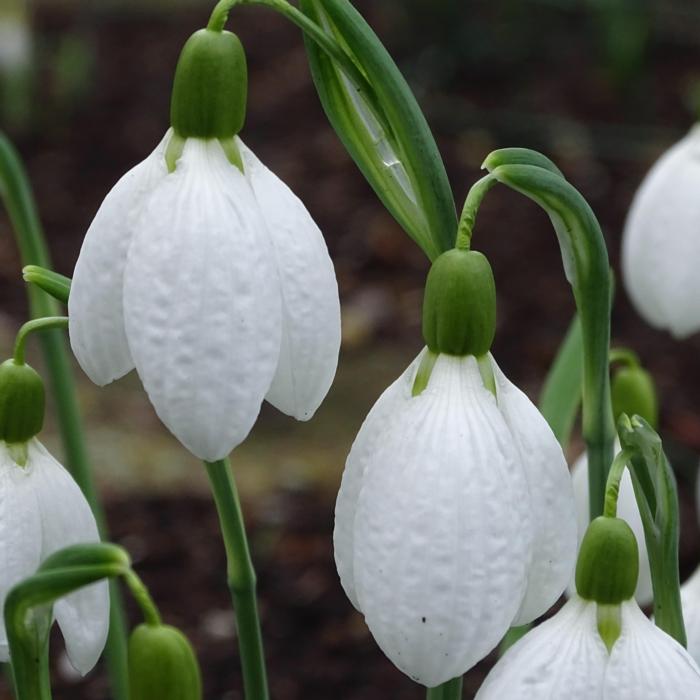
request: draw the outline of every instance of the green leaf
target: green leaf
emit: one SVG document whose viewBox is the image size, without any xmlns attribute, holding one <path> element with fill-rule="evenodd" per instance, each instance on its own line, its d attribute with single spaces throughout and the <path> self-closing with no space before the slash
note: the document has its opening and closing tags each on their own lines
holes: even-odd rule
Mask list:
<svg viewBox="0 0 700 700">
<path fill-rule="evenodd" d="M 482 169 L 486 169 L 490 172 L 503 165 L 529 165 L 542 168 L 551 172 L 565 179 L 565 176 L 554 162 L 546 156 L 536 151 L 530 149 L 514 147 L 495 150 L 489 154 L 482 165 Z"/>
<path fill-rule="evenodd" d="M 22 269 L 24 281 L 35 285 L 63 304 L 67 304 L 70 292 L 71 284 L 70 278 L 40 266 L 36 265 L 27 265 Z"/>
<path fill-rule="evenodd" d="M 309 36 L 304 37 L 313 79 L 326 114 L 347 150 L 384 204 L 408 234 L 432 260 L 453 246 L 457 228 L 457 220 L 453 196 L 441 157 L 424 116 L 403 76 L 374 32 L 348 0 L 301 0 L 300 6 L 306 14 L 339 42 L 371 85 L 372 94 L 362 93 L 341 68 Z"/>
</svg>

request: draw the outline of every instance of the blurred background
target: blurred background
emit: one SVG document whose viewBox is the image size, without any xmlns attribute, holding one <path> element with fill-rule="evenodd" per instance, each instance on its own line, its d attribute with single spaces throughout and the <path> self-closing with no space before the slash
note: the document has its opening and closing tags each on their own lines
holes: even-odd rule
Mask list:
<svg viewBox="0 0 700 700">
<path fill-rule="evenodd" d="M 421 698 L 425 693 L 385 660 L 339 586 L 332 558 L 333 503 L 348 448 L 371 404 L 421 348 L 420 317 L 426 259 L 379 204 L 327 124 L 311 82 L 298 29 L 266 8 L 235 9 L 229 24 L 247 48 L 250 73 L 249 111 L 242 138 L 305 202 L 325 234 L 336 267 L 343 306 L 343 345 L 336 383 L 313 421 L 299 424 L 267 407 L 249 439 L 233 456 L 257 566 L 272 693 L 277 700 L 336 697 L 340 699 Z M 554 159 L 597 212 L 617 270 L 621 230 L 633 193 L 652 162 L 692 126 L 700 103 L 700 6 L 678 0 L 357 0 L 357 4 L 385 43 L 415 90 L 441 148 L 459 207 L 485 156 L 496 147 L 523 146 L 541 150 Z M 57 271 L 70 276 L 85 232 L 103 197 L 117 178 L 151 151 L 167 128 L 171 81 L 179 50 L 191 32 L 205 24 L 213 2 L 198 0 L 0 0 L 0 126 L 14 141 L 27 164 Z M 168 621 L 184 629 L 197 647 L 204 674 L 206 698 L 241 698 L 239 668 L 234 659 L 235 629 L 224 579 L 224 556 L 203 470 L 160 425 L 134 375 L 98 391 L 76 368 L 95 474 L 106 502 L 113 539 L 128 548 Z M 499 318 L 494 354 L 507 375 L 535 399 L 574 309 L 549 221 L 531 202 L 504 189 L 494 189 L 482 206 L 473 245 L 490 257 L 497 280 Z M 647 327 L 631 308 L 619 284 L 613 319 L 613 341 L 635 348 L 657 380 L 662 397 L 661 431 L 678 473 L 683 508 L 682 573 L 686 575 L 700 559 L 692 493 L 700 444 L 700 337 L 680 343 Z M 28 314 L 20 262 L 5 213 L 0 211 L 0 345 L 9 357 L 14 334 Z M 56 699 L 109 698 L 102 665 L 80 682 L 59 651 L 54 661 Z M 467 676 L 465 696 L 470 697 L 491 662 L 490 658 Z M 61 447 L 51 421 L 43 438 L 58 455 Z"/>
</svg>

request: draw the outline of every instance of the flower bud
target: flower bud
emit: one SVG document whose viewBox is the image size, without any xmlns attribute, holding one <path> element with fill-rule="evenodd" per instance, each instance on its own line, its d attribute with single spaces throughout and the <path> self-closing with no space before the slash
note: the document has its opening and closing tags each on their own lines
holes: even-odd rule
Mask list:
<svg viewBox="0 0 700 700">
<path fill-rule="evenodd" d="M 43 425 L 45 401 L 45 396 L 43 383 L 38 373 L 27 364 L 17 364 L 12 358 L 0 364 L 0 440 L 9 443 L 24 443 L 39 433 Z"/>
<path fill-rule="evenodd" d="M 614 373 L 611 384 L 611 389 L 613 412 L 616 419 L 624 413 L 630 416 L 638 415 L 645 419 L 655 430 L 658 425 L 658 403 L 653 379 L 647 371 L 638 366 L 626 366 L 620 368 Z"/>
<path fill-rule="evenodd" d="M 443 353 L 460 356 L 469 355 L 481 356 L 489 351 L 495 334 L 496 306 L 495 284 L 489 261 L 479 252 L 453 249 L 442 254 L 434 261 L 427 277 L 423 308 L 423 335 L 429 349 L 435 353 Z"/>
<path fill-rule="evenodd" d="M 171 124 L 176 134 L 183 138 L 193 137 L 207 139 L 230 139 L 240 131 L 245 120 L 247 96 L 247 71 L 245 54 L 241 43 L 237 36 L 231 32 L 202 29 L 193 34 L 182 49 L 176 69 L 171 100 Z"/>
<path fill-rule="evenodd" d="M 157 625 L 141 624 L 134 629 L 131 635 L 128 648 L 129 658 L 130 700 L 152 700 L 159 698 L 170 700 L 201 700 L 202 694 L 200 669 L 194 651 L 186 637 L 177 628 L 167 625 Z"/>
<path fill-rule="evenodd" d="M 604 605 L 617 605 L 633 597 L 637 582 L 639 566 L 639 556 L 635 536 L 628 524 L 620 518 L 601 516 L 591 522 L 582 541 L 576 568 L 576 588 L 580 597 Z"/>
</svg>

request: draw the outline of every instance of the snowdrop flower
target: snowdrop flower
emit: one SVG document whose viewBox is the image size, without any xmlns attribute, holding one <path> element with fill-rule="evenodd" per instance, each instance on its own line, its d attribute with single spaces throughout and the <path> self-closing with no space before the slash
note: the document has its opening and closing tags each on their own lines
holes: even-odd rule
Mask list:
<svg viewBox="0 0 700 700">
<path fill-rule="evenodd" d="M 582 553 L 590 539 L 589 533 L 602 524 L 607 531 L 600 529 L 593 534 L 603 535 L 598 556 L 590 557 L 587 580 L 581 580 L 582 557 L 577 568 L 577 584 L 580 595 L 574 595 L 556 615 L 527 634 L 506 652 L 489 674 L 476 696 L 476 700 L 547 700 L 566 697 L 572 700 L 657 700 L 661 698 L 692 700 L 700 696 L 700 670 L 686 650 L 647 618 L 632 597 L 635 585 L 637 555 L 634 535 L 623 520 L 599 517 L 592 523 L 582 546 Z M 615 560 L 619 555 L 623 569 L 616 569 Z M 620 534 L 628 541 L 620 542 Z M 612 523 L 613 531 L 607 529 Z"/>
<path fill-rule="evenodd" d="M 6 73 L 10 75 L 27 68 L 31 63 L 32 41 L 31 30 L 25 0 L 5 0 L 0 8 L 0 73 Z"/>
<path fill-rule="evenodd" d="M 10 360 L 0 365 L 0 609 L 4 606 L 6 595 L 15 584 L 34 574 L 43 560 L 56 551 L 70 545 L 100 541 L 95 519 L 82 492 L 69 474 L 34 436 L 43 423 L 43 387 L 37 374 L 26 365 L 18 365 Z M 59 599 L 54 606 L 54 615 L 63 634 L 70 661 L 80 673 L 85 674 L 95 665 L 105 644 L 109 625 L 109 595 L 106 581 L 101 581 Z M 9 661 L 8 641 L 3 619 L 0 615 L 0 661 Z"/>
<path fill-rule="evenodd" d="M 688 651 L 697 663 L 700 664 L 700 567 L 698 567 L 689 579 L 683 583 L 680 590 L 682 607 L 687 639 L 687 647 Z"/>
<path fill-rule="evenodd" d="M 637 310 L 648 323 L 659 329 L 666 329 L 676 338 L 685 338 L 700 329 L 700 278 L 696 273 L 696 262 L 700 257 L 700 238 L 696 235 L 700 217 L 700 201 L 696 195 L 700 184 L 700 128 L 695 125 L 688 135 L 666 152 L 651 169 L 634 198 L 623 233 L 622 254 L 623 279 L 628 293 Z"/>
<path fill-rule="evenodd" d="M 105 385 L 135 367 L 160 419 L 194 455 L 209 462 L 224 458 L 250 432 L 265 398 L 280 410 L 300 420 L 310 419 L 324 398 L 335 374 L 340 340 L 340 313 L 336 278 L 323 237 L 303 204 L 236 136 L 244 120 L 246 84 L 245 59 L 239 40 L 231 33 L 203 30 L 194 34 L 184 48 L 176 72 L 171 115 L 173 127 L 151 155 L 121 178 L 104 200 L 87 234 L 76 266 L 69 301 L 70 335 L 73 351 L 85 372 L 96 384 Z M 214 61 L 200 60 L 211 52 L 218 56 Z"/>
<path fill-rule="evenodd" d="M 383 393 L 363 424 L 348 457 L 336 506 L 334 540 L 335 558 L 342 585 L 354 606 L 362 612 L 378 644 L 399 669 L 430 688 L 462 674 L 492 650 L 511 625 L 525 624 L 545 612 L 562 593 L 571 574 L 575 557 L 576 528 L 571 484 L 563 454 L 548 425 L 528 398 L 506 379 L 488 352 L 494 333 L 495 293 L 489 264 L 479 253 L 456 250 L 441 255 L 433 264 L 426 287 L 423 330 L 428 346 L 396 382 Z"/>
</svg>

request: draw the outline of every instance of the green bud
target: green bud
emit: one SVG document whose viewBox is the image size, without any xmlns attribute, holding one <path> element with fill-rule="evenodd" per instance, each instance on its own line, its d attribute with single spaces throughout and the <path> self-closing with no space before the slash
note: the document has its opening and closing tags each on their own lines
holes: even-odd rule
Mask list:
<svg viewBox="0 0 700 700">
<path fill-rule="evenodd" d="M 442 254 L 434 261 L 427 277 L 423 307 L 423 336 L 431 352 L 462 356 L 467 355 L 481 356 L 489 351 L 495 334 L 496 310 L 495 283 L 490 265 L 485 256 L 477 252 L 458 249 L 452 249 Z"/>
<path fill-rule="evenodd" d="M 245 54 L 241 42 L 232 32 L 203 29 L 194 33 L 187 41 L 181 52 L 176 69 L 171 100 L 171 124 L 176 134 L 183 138 L 230 139 L 240 131 L 245 121 L 247 94 L 247 71 Z"/>
<path fill-rule="evenodd" d="M 633 597 L 638 579 L 639 557 L 636 539 L 629 525 L 623 519 L 601 516 L 591 522 L 582 541 L 578 557 L 575 580 L 577 592 L 582 598 L 606 605 L 616 605 Z"/>
<path fill-rule="evenodd" d="M 45 401 L 45 395 L 43 383 L 38 373 L 27 364 L 17 364 L 12 358 L 0 364 L 0 440 L 9 443 L 24 443 L 39 433 L 43 425 Z"/>
<path fill-rule="evenodd" d="M 200 670 L 194 650 L 185 636 L 177 628 L 167 625 L 157 625 L 141 624 L 133 630 L 128 644 L 130 691 L 130 700 L 153 700 L 160 698 L 171 700 L 202 700 L 202 691 Z"/>
<path fill-rule="evenodd" d="M 658 405 L 654 382 L 649 372 L 638 366 L 625 366 L 616 370 L 612 378 L 611 389 L 613 411 L 616 421 L 623 413 L 630 416 L 639 415 L 647 421 L 652 428 L 656 429 L 658 425 Z"/>
</svg>

